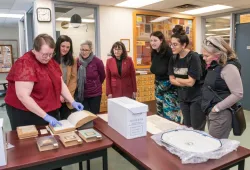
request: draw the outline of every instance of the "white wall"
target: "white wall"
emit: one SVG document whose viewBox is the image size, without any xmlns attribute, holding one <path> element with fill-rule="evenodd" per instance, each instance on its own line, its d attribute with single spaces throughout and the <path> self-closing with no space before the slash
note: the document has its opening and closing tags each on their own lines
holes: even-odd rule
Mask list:
<svg viewBox="0 0 250 170">
<path fill-rule="evenodd" d="M 88 40 L 92 41 L 93 45 L 93 51 L 95 51 L 95 24 L 91 23 L 88 23 L 88 30 L 87 28 L 86 26 L 86 25 L 81 26 L 78 28 L 73 28 L 63 29 L 61 26 L 61 22 L 56 22 L 56 31 L 60 31 L 60 35 L 66 35 L 70 37 L 72 39 L 73 43 L 73 47 L 74 55 L 75 57 L 79 55 L 80 49 L 80 45 L 83 41 Z M 86 33 L 86 28 L 87 30 L 87 32 Z"/>
<path fill-rule="evenodd" d="M 196 40 L 195 38 L 196 44 L 195 42 L 196 48 L 195 46 L 196 52 L 201 53 L 202 51 L 202 46 L 203 40 L 205 36 L 205 21 L 204 19 L 200 17 L 196 17 L 196 30 L 195 28 L 196 32 L 195 31 Z"/>
<path fill-rule="evenodd" d="M 34 1 L 33 10 L 33 15 L 34 33 L 34 37 L 42 33 L 46 33 L 54 38 L 55 38 L 54 20 L 55 19 L 54 2 L 53 2 L 50 0 L 36 0 Z M 36 12 L 37 8 L 49 8 L 51 11 L 51 22 L 38 22 L 37 19 L 37 14 Z"/>
<path fill-rule="evenodd" d="M 133 18 L 132 14 L 133 10 L 132 9 L 128 9 L 112 7 L 100 6 L 99 8 L 100 28 L 100 41 L 101 57 L 105 65 L 106 64 L 107 57 L 108 52 L 109 53 L 112 46 L 116 41 L 120 41 L 120 39 L 130 39 L 130 51 L 128 55 L 133 58 Z"/>
<path fill-rule="evenodd" d="M 6 39 L 13 40 L 18 40 L 19 38 L 18 31 L 18 27 L 0 27 L 0 40 Z M 8 73 L 0 73 L 0 80 L 5 80 Z"/>
</svg>

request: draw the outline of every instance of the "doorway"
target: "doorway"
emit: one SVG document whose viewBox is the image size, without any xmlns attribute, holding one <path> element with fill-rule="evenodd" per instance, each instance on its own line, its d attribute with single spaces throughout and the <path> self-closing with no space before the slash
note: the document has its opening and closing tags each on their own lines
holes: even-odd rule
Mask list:
<svg viewBox="0 0 250 170">
<path fill-rule="evenodd" d="M 235 26 L 236 30 L 235 49 L 237 55 L 240 61 L 242 67 L 241 72 L 242 82 L 243 80 L 244 96 L 242 102 L 244 109 L 249 110 L 250 110 L 250 84 L 250 76 L 249 78 L 250 70 L 249 64 L 250 62 L 250 17 L 250 13 L 248 14 L 236 14 L 236 24 Z"/>
</svg>

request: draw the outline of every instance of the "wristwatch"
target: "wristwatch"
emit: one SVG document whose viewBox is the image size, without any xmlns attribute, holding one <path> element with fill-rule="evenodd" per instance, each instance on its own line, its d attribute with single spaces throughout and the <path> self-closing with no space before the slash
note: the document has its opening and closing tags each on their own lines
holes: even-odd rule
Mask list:
<svg viewBox="0 0 250 170">
<path fill-rule="evenodd" d="M 219 112 L 219 109 L 215 106 L 214 108 L 215 112 Z"/>
</svg>

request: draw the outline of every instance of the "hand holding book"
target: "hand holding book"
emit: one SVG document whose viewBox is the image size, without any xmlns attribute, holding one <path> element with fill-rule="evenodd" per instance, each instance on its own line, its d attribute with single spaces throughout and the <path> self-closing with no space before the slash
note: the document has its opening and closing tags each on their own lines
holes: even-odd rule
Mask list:
<svg viewBox="0 0 250 170">
<path fill-rule="evenodd" d="M 46 115 L 44 118 L 44 120 L 48 122 L 51 126 L 56 127 L 54 126 L 60 125 L 61 126 L 62 125 L 58 120 L 51 116 L 47 114 Z"/>
</svg>

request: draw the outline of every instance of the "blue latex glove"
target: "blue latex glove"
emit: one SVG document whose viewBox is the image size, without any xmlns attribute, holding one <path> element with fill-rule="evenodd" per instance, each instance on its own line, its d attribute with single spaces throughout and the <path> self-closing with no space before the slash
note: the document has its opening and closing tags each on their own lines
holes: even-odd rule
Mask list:
<svg viewBox="0 0 250 170">
<path fill-rule="evenodd" d="M 84 109 L 84 107 L 81 103 L 74 101 L 73 103 L 72 101 L 72 106 L 78 111 L 80 111 Z"/>
<path fill-rule="evenodd" d="M 48 122 L 48 123 L 54 127 L 58 125 L 62 126 L 60 125 L 62 125 L 58 120 L 51 116 L 47 114 L 46 115 L 44 118 L 44 120 Z"/>
</svg>

